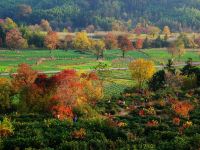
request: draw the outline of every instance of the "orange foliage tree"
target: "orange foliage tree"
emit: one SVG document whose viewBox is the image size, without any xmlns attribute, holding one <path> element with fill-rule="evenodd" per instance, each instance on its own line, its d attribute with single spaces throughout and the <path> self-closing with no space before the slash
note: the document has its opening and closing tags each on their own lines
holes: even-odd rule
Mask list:
<svg viewBox="0 0 200 150">
<path fill-rule="evenodd" d="M 46 36 L 44 41 L 44 45 L 50 50 L 50 52 L 55 49 L 56 49 L 58 42 L 58 37 L 57 32 L 51 31 L 49 31 Z"/>
<path fill-rule="evenodd" d="M 105 45 L 106 49 L 112 50 L 110 49 L 116 49 L 118 45 L 117 37 L 113 34 L 112 33 L 108 33 L 105 37 L 104 39 L 105 43 Z"/>
<path fill-rule="evenodd" d="M 52 31 L 52 29 L 48 21 L 49 20 L 46 20 L 42 19 L 40 25 L 40 29 L 41 27 L 42 31 Z"/>
<path fill-rule="evenodd" d="M 176 101 L 172 104 L 172 108 L 175 113 L 181 116 L 185 117 L 189 117 L 189 112 L 193 110 L 194 107 L 188 102 L 184 102 Z"/>
<path fill-rule="evenodd" d="M 125 52 L 130 51 L 128 50 L 133 50 L 134 48 L 132 43 L 128 38 L 127 36 L 119 36 L 118 39 L 118 46 L 122 51 L 122 55 L 123 59 L 125 56 Z"/>
<path fill-rule="evenodd" d="M 22 110 L 34 112 L 43 112 L 47 113 L 50 112 L 50 107 L 52 106 L 51 101 L 52 97 L 55 93 L 56 89 L 56 85 L 54 79 L 44 74 L 39 74 L 33 83 L 27 87 L 23 89 L 23 90 L 21 93 L 21 101 L 22 99 L 21 106 Z"/>
<path fill-rule="evenodd" d="M 95 103 L 103 97 L 103 88 L 102 83 L 97 75 L 93 72 L 92 72 L 88 74 L 85 73 L 81 74 L 81 82 L 84 88 L 83 88 L 86 100 L 87 100 L 87 102 L 95 104 Z"/>
<path fill-rule="evenodd" d="M 20 91 L 23 88 L 29 86 L 34 83 L 37 76 L 37 71 L 32 70 L 32 68 L 27 64 L 20 64 L 17 70 L 17 74 L 12 75 L 12 81 L 11 79 L 13 89 L 16 91 Z"/>
</svg>

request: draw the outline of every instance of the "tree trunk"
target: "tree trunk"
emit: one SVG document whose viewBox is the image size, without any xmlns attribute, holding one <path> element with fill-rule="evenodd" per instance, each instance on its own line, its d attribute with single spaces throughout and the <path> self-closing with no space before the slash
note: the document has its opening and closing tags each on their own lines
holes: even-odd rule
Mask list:
<svg viewBox="0 0 200 150">
<path fill-rule="evenodd" d="M 125 58 L 125 52 L 126 51 L 122 50 L 122 55 L 123 53 L 122 57 Z"/>
<path fill-rule="evenodd" d="M 104 58 L 104 50 L 102 50 L 101 55 L 102 58 Z"/>
</svg>

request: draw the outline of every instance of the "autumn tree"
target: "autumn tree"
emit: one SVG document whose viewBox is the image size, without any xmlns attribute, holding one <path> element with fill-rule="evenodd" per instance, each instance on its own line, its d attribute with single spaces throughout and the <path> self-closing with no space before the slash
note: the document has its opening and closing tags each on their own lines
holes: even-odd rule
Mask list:
<svg viewBox="0 0 200 150">
<path fill-rule="evenodd" d="M 73 47 L 73 36 L 69 34 L 67 36 L 66 34 L 64 41 L 67 49 L 72 49 Z"/>
<path fill-rule="evenodd" d="M 147 34 L 148 33 L 147 24 L 137 23 L 136 27 L 133 29 L 133 33 L 134 33 L 139 36 L 139 35 L 143 34 Z"/>
<path fill-rule="evenodd" d="M 117 37 L 112 33 L 108 33 L 105 37 L 104 39 L 106 48 L 107 49 L 111 50 L 112 49 L 116 49 L 118 45 Z"/>
<path fill-rule="evenodd" d="M 122 55 L 123 59 L 125 56 L 125 52 L 130 51 L 128 50 L 133 50 L 133 45 L 131 41 L 129 40 L 127 36 L 119 36 L 118 39 L 118 46 L 121 50 L 122 51 Z"/>
<path fill-rule="evenodd" d="M 0 78 L 0 112 L 4 111 L 11 108 L 11 99 L 12 95 L 11 84 L 10 80 L 7 78 Z"/>
<path fill-rule="evenodd" d="M 94 25 L 90 25 L 86 27 L 86 32 L 89 33 L 94 33 L 95 29 Z"/>
<path fill-rule="evenodd" d="M 91 41 L 88 37 L 86 32 L 78 32 L 76 35 L 75 40 L 74 38 L 73 44 L 74 48 L 82 51 L 91 49 Z"/>
<path fill-rule="evenodd" d="M 18 28 L 17 27 L 17 24 L 11 19 L 9 18 L 5 18 L 7 19 L 0 19 L 0 36 L 2 43 L 3 46 L 6 45 L 6 33 L 11 30 L 14 29 Z"/>
<path fill-rule="evenodd" d="M 52 50 L 56 49 L 58 42 L 58 37 L 57 32 L 51 31 L 49 31 L 46 36 L 44 40 L 44 44 L 50 51 L 51 53 L 52 51 Z"/>
<path fill-rule="evenodd" d="M 40 23 L 40 27 L 42 31 L 49 31 L 47 32 L 52 31 L 52 29 L 49 22 L 47 21 L 49 20 L 42 19 Z"/>
<path fill-rule="evenodd" d="M 95 39 L 92 43 L 92 46 L 94 50 L 94 52 L 97 58 L 98 61 L 101 56 L 103 59 L 104 56 L 105 44 L 103 40 L 96 40 L 95 42 Z"/>
<path fill-rule="evenodd" d="M 193 110 L 194 109 L 193 105 L 188 102 L 175 101 L 172 105 L 172 110 L 177 114 L 183 117 L 189 117 L 189 112 Z"/>
<path fill-rule="evenodd" d="M 168 26 L 164 26 L 163 31 L 162 33 L 168 37 L 171 33 L 170 28 Z"/>
<path fill-rule="evenodd" d="M 32 9 L 30 5 L 23 4 L 19 4 L 21 5 L 18 5 L 18 14 L 16 14 L 20 17 L 25 17 L 31 14 L 32 13 Z"/>
<path fill-rule="evenodd" d="M 28 64 L 20 64 L 17 70 L 17 74 L 14 74 L 12 77 L 12 81 L 11 79 L 13 91 L 14 89 L 17 93 L 18 92 L 23 88 L 30 85 L 35 82 L 35 80 L 37 76 L 37 72 L 33 70 L 32 69 Z"/>
<path fill-rule="evenodd" d="M 143 40 L 141 39 L 137 39 L 136 44 L 135 45 L 136 49 L 142 49 L 143 47 Z"/>
<path fill-rule="evenodd" d="M 52 104 L 51 110 L 54 115 L 60 119 L 63 119 L 70 118 L 73 116 L 72 109 L 74 107 L 83 101 L 85 101 L 84 95 L 83 92 L 83 88 L 80 82 L 80 80 L 79 76 L 76 71 L 72 70 L 66 70 L 52 77 L 54 80 L 56 84 L 56 90 L 55 94 L 52 98 Z"/>
<path fill-rule="evenodd" d="M 113 22 L 112 23 L 112 31 L 117 31 L 126 32 L 128 30 L 127 27 L 124 22 L 117 20 Z"/>
<path fill-rule="evenodd" d="M 93 104 L 94 104 L 102 98 L 103 98 L 103 87 L 102 83 L 99 78 L 96 74 L 97 73 L 92 72 L 90 73 L 82 73 L 81 76 L 81 83 L 84 88 L 83 87 L 84 94 L 88 103 Z"/>
<path fill-rule="evenodd" d="M 179 56 L 179 59 L 185 52 L 185 47 L 184 42 L 180 39 L 178 39 L 170 45 L 168 49 L 168 52 L 173 56 L 171 57 Z"/>
<path fill-rule="evenodd" d="M 3 23 L 2 26 L 2 27 L 6 32 L 13 29 L 17 28 L 17 24 L 10 18 L 6 18 Z"/>
<path fill-rule="evenodd" d="M 160 29 L 158 27 L 154 26 L 148 26 L 147 31 L 149 32 L 147 33 L 153 36 L 154 38 L 156 34 L 157 36 L 160 32 Z"/>
<path fill-rule="evenodd" d="M 18 29 L 14 29 L 10 30 L 10 31 L 6 33 L 6 44 L 8 48 L 13 49 L 27 48 L 28 47 L 27 40 L 25 40 L 22 36 L 22 35 Z"/>
<path fill-rule="evenodd" d="M 52 107 L 53 103 L 52 105 L 51 100 L 55 93 L 57 84 L 56 85 L 55 79 L 44 74 L 38 74 L 34 82 L 29 84 L 29 85 L 24 87 L 20 93 L 20 109 L 21 111 L 32 112 L 36 112 L 49 113 L 51 112 L 50 107 Z"/>
<path fill-rule="evenodd" d="M 129 70 L 131 71 L 132 77 L 133 79 L 137 81 L 139 88 L 141 88 L 144 83 L 152 77 L 155 72 L 155 70 L 154 63 L 151 61 L 146 60 L 142 59 L 138 59 L 133 61 L 129 64 Z"/>
</svg>

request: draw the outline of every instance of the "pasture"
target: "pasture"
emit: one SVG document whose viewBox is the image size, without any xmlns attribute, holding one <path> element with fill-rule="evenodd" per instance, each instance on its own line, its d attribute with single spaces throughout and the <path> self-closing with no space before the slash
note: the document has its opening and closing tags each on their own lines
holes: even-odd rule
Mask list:
<svg viewBox="0 0 200 150">
<path fill-rule="evenodd" d="M 67 69 L 87 70 L 92 69 L 99 63 L 94 54 L 89 52 L 85 53 L 80 52 L 73 50 L 66 50 L 68 51 L 60 50 L 55 50 L 51 53 L 47 50 L 24 50 L 16 51 L 4 50 L 0 50 L 0 72 L 15 72 L 18 65 L 22 63 L 26 63 L 31 65 L 35 70 L 44 71 L 57 71 Z M 134 51 L 130 51 L 126 53 L 126 58 L 122 60 L 121 55 L 122 55 L 120 50 L 108 50 L 104 52 L 104 60 L 99 60 L 108 64 L 112 68 L 126 68 L 131 60 L 141 58 L 148 59 L 154 61 L 156 65 L 161 65 L 167 62 L 167 60 L 171 58 L 171 55 L 164 49 L 148 49 L 146 50 Z M 200 56 L 198 50 L 187 50 L 185 54 L 180 58 L 175 58 L 175 63 L 181 63 L 186 62 L 188 58 L 192 58 L 196 62 L 200 61 Z"/>
</svg>

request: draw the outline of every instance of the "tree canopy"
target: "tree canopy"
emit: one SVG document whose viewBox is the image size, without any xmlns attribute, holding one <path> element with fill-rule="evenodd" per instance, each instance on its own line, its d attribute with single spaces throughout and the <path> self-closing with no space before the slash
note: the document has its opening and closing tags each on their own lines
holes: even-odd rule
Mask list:
<svg viewBox="0 0 200 150">
<path fill-rule="evenodd" d="M 122 29 L 123 25 L 129 28 L 130 25 L 135 26 L 139 22 L 143 24 L 152 24 L 160 27 L 169 26 L 172 31 L 182 30 L 184 29 L 191 30 L 198 30 L 200 22 L 200 7 L 199 0 L 156 0 L 128 0 L 124 1 L 118 0 L 55 0 L 42 0 L 38 1 L 32 0 L 0 0 L 0 18 L 4 18 L 9 17 L 14 19 L 17 23 L 26 24 L 39 24 L 42 19 L 48 20 L 53 28 L 56 29 L 70 28 L 74 29 L 82 29 L 92 25 L 96 28 L 100 30 L 110 30 L 115 27 L 115 29 L 119 27 Z"/>
</svg>

